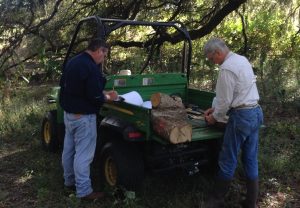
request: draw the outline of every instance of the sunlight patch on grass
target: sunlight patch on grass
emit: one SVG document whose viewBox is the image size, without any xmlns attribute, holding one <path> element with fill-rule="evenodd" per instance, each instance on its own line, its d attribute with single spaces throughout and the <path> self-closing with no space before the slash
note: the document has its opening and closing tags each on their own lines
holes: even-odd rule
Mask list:
<svg viewBox="0 0 300 208">
<path fill-rule="evenodd" d="M 268 178 L 263 184 L 269 188 L 264 193 L 264 197 L 261 198 L 261 202 L 260 204 L 262 208 L 267 207 L 267 208 L 271 208 L 294 207 L 292 206 L 295 201 L 294 197 L 295 193 L 290 186 L 285 186 L 287 185 L 283 184 L 281 180 L 276 178 Z"/>
<path fill-rule="evenodd" d="M 29 180 L 33 178 L 33 170 L 28 170 L 24 173 L 26 174 L 18 178 L 15 182 L 17 184 L 21 184 L 25 183 Z"/>
<path fill-rule="evenodd" d="M 289 194 L 281 192 L 276 192 L 278 193 L 267 193 L 265 199 L 264 197 L 262 205 L 266 205 L 266 207 L 273 208 L 278 208 L 285 207 L 285 206 L 287 203 L 289 198 L 290 198 Z"/>
<path fill-rule="evenodd" d="M 26 151 L 26 149 L 13 149 L 15 150 L 1 148 L 0 151 L 0 159 L 2 159 L 8 156 L 13 155 L 17 153 L 20 153 Z"/>
</svg>

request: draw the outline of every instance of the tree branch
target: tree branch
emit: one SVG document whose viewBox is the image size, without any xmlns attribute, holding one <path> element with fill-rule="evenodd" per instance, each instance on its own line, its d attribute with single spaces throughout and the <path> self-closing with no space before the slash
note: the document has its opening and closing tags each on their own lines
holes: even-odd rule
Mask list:
<svg viewBox="0 0 300 208">
<path fill-rule="evenodd" d="M 112 4 L 105 8 L 105 10 L 101 10 L 100 7 L 101 0 L 91 0 L 89 3 L 83 3 L 77 2 L 77 5 L 80 5 L 80 8 L 76 8 L 73 4 L 71 15 L 66 13 L 65 24 L 74 24 L 71 17 L 77 18 L 80 13 L 83 9 L 87 14 L 97 9 L 102 12 L 102 17 L 114 17 L 115 14 L 119 14 L 126 19 L 135 19 L 138 13 L 142 10 L 152 10 L 156 8 L 161 8 L 168 4 L 176 5 L 176 8 L 171 15 L 169 20 L 176 20 L 185 7 L 184 5 L 185 1 L 181 0 L 165 1 L 157 6 L 147 6 L 148 1 L 144 0 L 132 1 L 128 4 L 121 3 L 124 1 L 117 1 L 118 4 Z M 216 26 L 220 24 L 225 17 L 233 11 L 240 7 L 247 0 L 228 0 L 226 4 L 221 8 L 220 7 L 221 3 L 217 1 L 217 4 L 202 17 L 201 22 L 197 22 L 197 29 L 193 29 L 189 30 L 190 35 L 192 40 L 198 39 L 210 33 Z M 59 46 L 54 47 L 54 41 L 53 43 L 44 36 L 40 34 L 40 28 L 50 22 L 56 14 L 58 12 L 59 6 L 63 0 L 56 0 L 51 15 L 42 20 L 36 25 L 32 26 L 33 20 L 35 17 L 35 13 L 30 9 L 31 15 L 30 21 L 27 27 L 25 25 L 24 31 L 21 32 L 14 37 L 8 47 L 4 48 L 1 52 L 0 57 L 7 53 L 5 57 L 9 57 L 9 51 L 15 49 L 19 46 L 26 35 L 33 34 L 39 36 L 48 41 L 51 46 L 46 50 L 55 52 L 67 47 L 65 43 Z M 169 34 L 165 31 L 155 31 L 160 33 L 154 40 L 151 38 L 143 42 L 139 41 L 130 41 L 126 42 L 117 40 L 112 43 L 112 45 L 118 45 L 125 48 L 130 47 L 148 48 L 150 47 L 159 46 L 164 42 L 169 42 L 173 44 L 180 42 L 183 38 L 182 34 L 176 32 L 172 34 Z M 24 57 L 23 61 L 25 61 L 36 56 L 36 53 L 28 57 Z M 0 67 L 4 66 L 8 59 L 3 59 Z M 13 66 L 9 66 L 8 68 L 16 67 L 15 63 Z M 61 26 L 58 30 L 62 28 Z"/>
<path fill-rule="evenodd" d="M 244 18 L 243 14 L 237 11 L 237 12 L 241 19 L 242 23 L 242 33 L 244 40 L 244 48 L 242 54 L 246 56 L 247 56 L 248 46 L 248 38 L 246 32 L 246 27 Z"/>
<path fill-rule="evenodd" d="M 226 5 L 217 12 L 216 13 L 210 20 L 206 25 L 199 29 L 189 31 L 192 40 L 197 39 L 204 36 L 208 34 L 218 25 L 219 25 L 224 18 L 233 11 L 240 7 L 240 5 L 241 5 L 247 1 L 248 0 L 230 0 Z"/>
</svg>

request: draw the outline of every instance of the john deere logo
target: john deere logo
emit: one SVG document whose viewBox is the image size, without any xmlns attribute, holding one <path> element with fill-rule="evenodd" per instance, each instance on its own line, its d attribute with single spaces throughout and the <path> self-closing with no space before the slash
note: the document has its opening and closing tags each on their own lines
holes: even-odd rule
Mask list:
<svg viewBox="0 0 300 208">
<path fill-rule="evenodd" d="M 142 121 L 136 121 L 136 125 L 140 127 L 146 126 L 144 125 L 146 124 Z"/>
</svg>

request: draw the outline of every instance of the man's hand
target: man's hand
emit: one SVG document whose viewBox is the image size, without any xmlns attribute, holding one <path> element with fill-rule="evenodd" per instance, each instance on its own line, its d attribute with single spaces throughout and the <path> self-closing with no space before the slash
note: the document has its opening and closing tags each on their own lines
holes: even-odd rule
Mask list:
<svg viewBox="0 0 300 208">
<path fill-rule="evenodd" d="M 211 108 L 207 109 L 204 113 L 205 121 L 206 121 L 208 125 L 212 125 L 216 123 L 216 121 L 212 114 L 214 112 L 214 108 Z"/>
<path fill-rule="evenodd" d="M 212 113 L 207 116 L 205 116 L 205 121 L 206 121 L 208 125 L 213 125 L 217 122 L 213 116 Z"/>
<path fill-rule="evenodd" d="M 207 109 L 204 113 L 205 118 L 207 116 L 208 116 L 214 112 L 214 108 L 211 108 Z"/>
<path fill-rule="evenodd" d="M 117 100 L 118 96 L 118 95 L 117 91 L 111 90 L 113 91 L 106 91 L 105 94 L 107 100 L 112 101 Z"/>
</svg>

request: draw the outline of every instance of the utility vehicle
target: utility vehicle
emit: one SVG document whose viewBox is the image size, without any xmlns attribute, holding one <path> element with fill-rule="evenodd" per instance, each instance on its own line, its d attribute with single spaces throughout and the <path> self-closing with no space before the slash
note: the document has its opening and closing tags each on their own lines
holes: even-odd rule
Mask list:
<svg viewBox="0 0 300 208">
<path fill-rule="evenodd" d="M 218 150 L 223 134 L 222 130 L 207 125 L 201 116 L 204 110 L 210 107 L 215 93 L 190 88 L 189 84 L 192 49 L 192 42 L 189 34 L 183 25 L 178 22 L 152 22 L 110 19 L 106 19 L 95 16 L 91 16 L 80 21 L 77 26 L 66 55 L 63 66 L 74 55 L 85 49 L 88 39 L 94 35 L 108 41 L 111 45 L 110 53 L 106 62 L 102 67 L 107 79 L 106 90 L 115 90 L 121 95 L 133 91 L 138 92 L 144 101 L 149 101 L 152 94 L 159 92 L 180 97 L 187 109 L 188 121 L 192 126 L 192 141 L 177 144 L 173 144 L 162 138 L 153 130 L 151 120 L 151 109 L 121 101 L 105 102 L 98 115 L 98 137 L 94 164 L 99 166 L 99 174 L 109 186 L 123 186 L 128 189 L 134 189 L 142 184 L 146 172 L 151 171 L 156 172 L 177 169 L 184 169 L 190 176 L 208 167 L 207 164 L 216 164 Z M 59 87 L 54 87 L 48 101 L 54 105 L 54 109 L 46 113 L 42 126 L 42 143 L 45 150 L 56 151 L 62 148 L 64 136 L 63 111 L 58 102 Z M 123 71 L 132 73 L 119 73 Z M 134 54 L 134 58 L 128 54 Z"/>
</svg>

